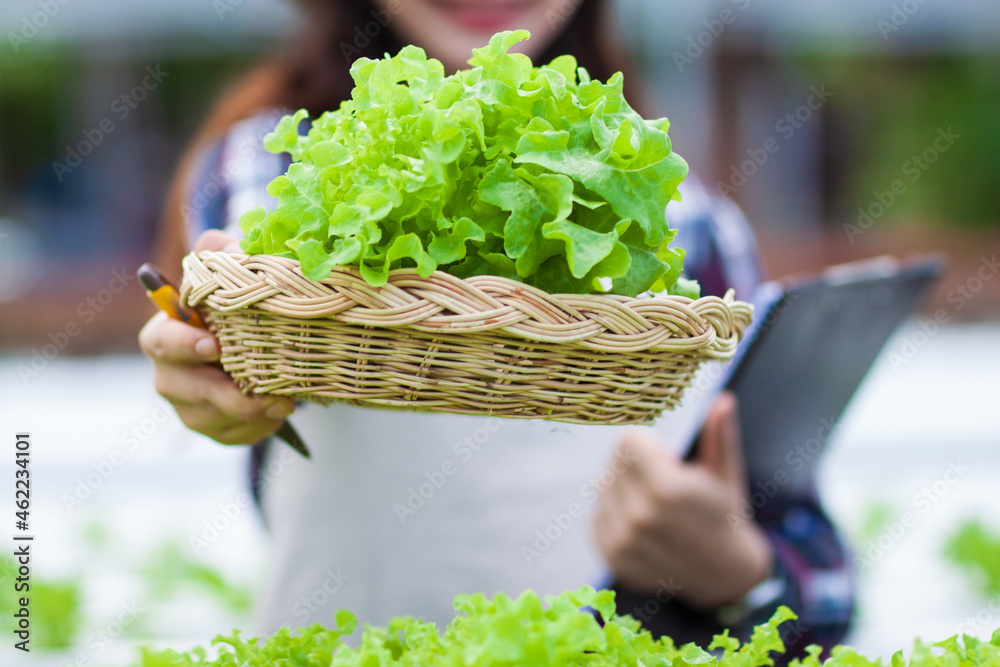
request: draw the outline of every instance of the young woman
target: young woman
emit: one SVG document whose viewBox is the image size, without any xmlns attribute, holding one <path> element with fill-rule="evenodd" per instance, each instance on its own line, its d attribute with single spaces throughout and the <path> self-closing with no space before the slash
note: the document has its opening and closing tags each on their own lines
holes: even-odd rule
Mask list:
<svg viewBox="0 0 1000 667">
<path fill-rule="evenodd" d="M 698 461 L 682 462 L 670 451 L 665 427 L 626 428 L 365 409 L 341 404 L 296 406 L 285 397 L 245 397 L 216 365 L 220 349 L 213 336 L 158 314 L 143 328 L 139 342 L 154 362 L 156 386 L 188 426 L 225 444 L 250 444 L 266 439 L 288 414 L 313 451 L 314 461 L 300 460 L 281 444 L 269 441 L 253 450 L 261 509 L 274 541 L 269 577 L 260 606 L 258 631 L 330 620 L 338 607 L 352 609 L 365 622 L 380 623 L 404 613 L 444 623 L 452 617 L 451 598 L 459 592 L 516 593 L 527 588 L 550 594 L 584 584 L 615 586 L 621 611 L 680 641 L 705 641 L 726 626 L 741 634 L 780 604 L 788 604 L 802 617 L 789 642 L 801 650 L 809 641 L 830 645 L 844 634 L 852 607 L 851 578 L 840 541 L 812 495 L 777 495 L 745 522 L 748 488 L 733 397 L 719 398 L 703 430 Z M 183 163 L 164 217 L 164 261 L 173 267 L 190 247 L 234 250 L 239 215 L 255 204 L 270 204 L 264 186 L 288 167 L 288 157 L 263 153 L 260 141 L 282 112 L 304 107 L 314 116 L 337 107 L 350 93 L 349 63 L 359 56 L 377 57 L 414 42 L 454 71 L 497 30 L 525 27 L 533 38 L 519 46 L 538 63 L 569 52 L 598 79 L 624 68 L 601 0 L 312 0 L 302 3 L 309 19 L 293 53 L 261 66 L 223 98 Z M 744 298 L 760 278 L 753 239 L 737 209 L 709 195 L 692 177 L 682 188 L 684 199 L 667 213 L 689 255 L 685 271 L 711 295 L 732 287 Z M 639 108 L 635 77 L 626 73 L 626 93 Z"/>
</svg>

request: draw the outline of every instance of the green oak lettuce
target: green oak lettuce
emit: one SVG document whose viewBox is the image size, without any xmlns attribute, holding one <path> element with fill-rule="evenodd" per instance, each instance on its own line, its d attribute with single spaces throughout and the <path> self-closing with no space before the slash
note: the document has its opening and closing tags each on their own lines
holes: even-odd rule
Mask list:
<svg viewBox="0 0 1000 667">
<path fill-rule="evenodd" d="M 481 594 L 456 596 L 454 605 L 458 614 L 443 632 L 431 623 L 408 617 L 396 617 L 385 628 L 368 626 L 357 640 L 344 641 L 359 627 L 356 617 L 346 610 L 336 613 L 334 630 L 316 624 L 294 631 L 284 627 L 268 640 L 244 638 L 237 632 L 216 638 L 217 656 L 212 659 L 203 647 L 189 652 L 144 650 L 137 667 L 771 667 L 785 650 L 780 625 L 797 617 L 786 607 L 779 607 L 769 621 L 755 627 L 748 641 L 742 642 L 725 631 L 704 648 L 692 643 L 679 646 L 669 637 L 655 638 L 632 617 L 615 615 L 614 593 L 585 587 L 543 599 L 529 590 L 515 599 L 499 594 L 491 599 Z M 887 661 L 869 659 L 848 646 L 836 646 L 824 660 L 820 646 L 804 647 L 804 657 L 791 660 L 790 667 L 997 667 L 1000 663 L 1000 629 L 988 641 L 967 635 L 957 636 L 930 645 L 918 640 L 908 658 L 900 650 Z M 586 607 L 597 613 L 581 613 Z"/>
<path fill-rule="evenodd" d="M 990 529 L 981 519 L 965 519 L 946 541 L 944 556 L 959 568 L 965 575 L 970 585 L 984 598 L 1000 594 L 1000 534 Z"/>
<path fill-rule="evenodd" d="M 437 268 L 460 277 L 488 274 L 509 277 L 554 293 L 612 292 L 630 297 L 651 289 L 697 296 L 697 285 L 679 279 L 685 253 L 668 245 L 676 233 L 669 228 L 664 210 L 689 170 L 683 159 L 672 151 L 667 119 L 645 120 L 624 101 L 620 72 L 604 83 L 594 80 L 568 55 L 536 68 L 527 56 L 508 51 L 530 35 L 522 30 L 495 34 L 488 46 L 474 50 L 468 68 L 446 77 L 441 63 L 413 45 L 380 60 L 361 58 L 350 67 L 355 86 L 350 100 L 314 120 L 305 136 L 299 132 L 307 111 L 285 116 L 265 139 L 265 149 L 275 153 L 289 152 L 294 160 L 287 172 L 270 183 L 267 191 L 278 200 L 273 211 L 258 207 L 242 215 L 243 249 L 250 254 L 269 254 L 298 259 L 309 279 L 323 279 L 334 266 L 354 266 L 371 286 L 383 286 L 391 269 L 412 267 L 425 277 Z"/>
<path fill-rule="evenodd" d="M 707 667 L 717 659 L 708 651 L 719 649 L 721 667 L 760 667 L 773 665 L 772 652 L 784 650 L 777 626 L 795 616 L 786 608 L 780 608 L 770 621 L 756 628 L 750 641 L 744 644 L 726 634 L 717 636 L 708 650 L 689 644 L 678 648 L 669 637 L 656 639 L 633 618 L 614 615 L 614 592 L 582 588 L 542 599 L 530 590 L 513 599 L 499 593 L 492 600 L 481 594 L 456 596 L 454 603 L 457 615 L 442 633 L 434 624 L 407 617 L 394 618 L 385 628 L 366 627 L 359 640 L 346 643 L 342 639 L 354 632 L 358 625 L 353 613 L 338 611 L 335 629 L 326 629 L 317 623 L 296 632 L 284 628 L 267 640 L 245 639 L 237 632 L 215 639 L 220 655 L 210 661 L 204 648 L 185 653 L 145 651 L 139 667 L 487 667 L 624 667 Z M 583 611 L 592 608 L 601 618 Z"/>
</svg>

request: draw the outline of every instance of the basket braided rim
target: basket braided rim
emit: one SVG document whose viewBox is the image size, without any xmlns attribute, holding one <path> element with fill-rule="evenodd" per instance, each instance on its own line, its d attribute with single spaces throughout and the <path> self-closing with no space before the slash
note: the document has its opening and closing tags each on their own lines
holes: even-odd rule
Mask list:
<svg viewBox="0 0 1000 667">
<path fill-rule="evenodd" d="M 185 256 L 181 300 L 191 307 L 204 306 L 224 313 L 252 307 L 281 316 L 302 319 L 326 319 L 363 327 L 404 328 L 442 335 L 505 334 L 516 339 L 560 344 L 602 352 L 656 352 L 695 353 L 705 359 L 729 360 L 753 315 L 753 305 L 735 299 L 732 289 L 723 298 L 708 295 L 695 300 L 671 295 L 637 298 L 608 294 L 552 294 L 507 278 L 484 275 L 462 279 L 438 270 L 423 279 L 414 268 L 390 271 L 387 284 L 378 288 L 370 286 L 353 267 L 337 267 L 322 281 L 306 279 L 297 260 L 267 255 L 240 255 L 217 251 L 203 251 Z"/>
</svg>

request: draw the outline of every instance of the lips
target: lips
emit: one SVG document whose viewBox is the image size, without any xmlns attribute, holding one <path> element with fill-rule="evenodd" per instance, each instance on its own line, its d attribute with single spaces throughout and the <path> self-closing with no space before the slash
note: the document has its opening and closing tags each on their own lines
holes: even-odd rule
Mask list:
<svg viewBox="0 0 1000 667">
<path fill-rule="evenodd" d="M 456 0 L 432 0 L 432 4 L 452 22 L 468 30 L 479 32 L 494 33 L 504 29 L 516 28 L 518 21 L 531 6 L 532 2 L 518 1 L 476 2 Z"/>
</svg>

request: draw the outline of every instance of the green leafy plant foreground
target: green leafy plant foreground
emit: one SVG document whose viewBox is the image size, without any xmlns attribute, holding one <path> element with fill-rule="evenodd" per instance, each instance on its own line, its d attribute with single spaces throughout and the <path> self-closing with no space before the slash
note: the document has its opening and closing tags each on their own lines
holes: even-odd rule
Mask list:
<svg viewBox="0 0 1000 667">
<path fill-rule="evenodd" d="M 490 600 L 481 594 L 456 596 L 456 617 L 442 633 L 432 624 L 408 617 L 394 618 L 386 628 L 366 627 L 359 641 L 350 646 L 342 641 L 358 627 L 356 617 L 348 611 L 337 612 L 335 630 L 314 624 L 295 633 L 285 627 L 268 640 L 243 639 L 238 631 L 215 639 L 220 655 L 211 660 L 203 647 L 187 653 L 145 650 L 138 667 L 512 667 L 516 666 L 643 667 L 762 667 L 774 665 L 774 658 L 785 651 L 779 625 L 796 617 L 787 607 L 780 607 L 768 622 L 756 627 L 745 644 L 723 632 L 706 649 L 691 643 L 677 647 L 670 637 L 655 639 L 633 617 L 615 615 L 614 593 L 586 587 L 544 599 L 529 590 L 515 599 L 499 594 Z M 1000 630 L 989 643 L 972 637 L 952 638 L 930 646 L 918 641 L 908 662 L 900 652 L 892 656 L 891 667 L 995 667 L 1000 664 Z M 834 647 L 829 658 L 822 660 L 820 646 L 809 646 L 804 659 L 791 661 L 791 667 L 883 667 L 883 662 L 865 658 L 849 647 Z M 588 607 L 597 614 L 580 612 Z"/>
<path fill-rule="evenodd" d="M 620 72 L 604 83 L 594 80 L 568 55 L 536 68 L 527 56 L 507 51 L 530 34 L 522 30 L 496 34 L 485 48 L 474 49 L 469 68 L 445 77 L 442 64 L 412 45 L 380 60 L 361 58 L 350 68 L 355 84 L 351 99 L 314 120 L 306 135 L 299 134 L 306 110 L 284 117 L 264 141 L 267 151 L 292 154 L 293 164 L 267 187 L 278 203 L 272 212 L 258 207 L 242 215 L 243 249 L 250 254 L 268 254 L 299 259 L 308 278 L 322 280 L 334 266 L 355 266 L 372 286 L 383 286 L 391 269 L 413 267 L 425 278 L 438 268 L 460 277 L 488 274 L 516 279 L 553 293 L 611 292 L 632 297 L 649 289 L 697 296 L 697 285 L 680 278 L 684 251 L 667 246 L 676 233 L 668 227 L 664 209 L 689 171 L 683 159 L 672 151 L 667 119 L 644 120 L 624 99 Z"/>
<path fill-rule="evenodd" d="M 1000 535 L 993 531 L 978 519 L 969 519 L 962 523 L 947 541 L 945 548 L 945 556 L 963 571 L 971 586 L 984 598 L 1000 593 Z"/>
<path fill-rule="evenodd" d="M 0 615 L 4 620 L 0 626 L 6 636 L 11 637 L 17 628 L 17 619 L 13 616 L 19 607 L 18 598 L 25 597 L 30 599 L 31 646 L 40 649 L 65 649 L 72 646 L 79 633 L 81 622 L 82 583 L 79 578 L 60 580 L 41 578 L 33 573 L 27 582 L 28 588 L 19 590 L 15 589 L 15 582 L 19 575 L 17 562 L 10 555 L 0 555 L 0 584 L 5 589 L 0 599 Z"/>
</svg>

